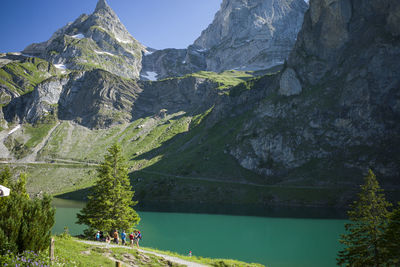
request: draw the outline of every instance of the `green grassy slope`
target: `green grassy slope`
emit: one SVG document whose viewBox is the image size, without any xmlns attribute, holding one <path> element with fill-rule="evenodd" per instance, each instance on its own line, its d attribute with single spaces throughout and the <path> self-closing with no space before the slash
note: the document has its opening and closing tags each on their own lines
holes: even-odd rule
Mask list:
<svg viewBox="0 0 400 267">
<path fill-rule="evenodd" d="M 32 91 L 34 87 L 44 80 L 52 76 L 60 74 L 60 71 L 55 68 L 52 64 L 42 59 L 31 57 L 27 57 L 21 60 L 12 62 L 0 68 L 0 83 L 7 87 L 10 90 L 22 95 Z"/>
</svg>

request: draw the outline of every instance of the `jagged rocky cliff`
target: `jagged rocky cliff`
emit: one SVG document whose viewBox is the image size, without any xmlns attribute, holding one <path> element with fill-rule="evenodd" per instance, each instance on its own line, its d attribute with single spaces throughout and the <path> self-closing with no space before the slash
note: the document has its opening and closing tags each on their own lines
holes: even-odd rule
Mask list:
<svg viewBox="0 0 400 267">
<path fill-rule="evenodd" d="M 26 48 L 23 53 L 46 59 L 60 68 L 78 70 L 88 70 L 98 68 L 103 69 L 120 76 L 131 78 L 138 78 L 141 67 L 141 63 L 142 51 L 145 51 L 145 47 L 132 37 L 113 10 L 109 6 L 105 0 L 99 0 L 95 10 L 91 15 L 83 14 L 72 23 L 68 24 L 54 33 L 52 37 L 46 42 L 31 45 Z"/>
<path fill-rule="evenodd" d="M 298 39 L 285 68 L 277 78 L 281 80 L 278 87 L 268 87 L 269 96 L 256 106 L 253 118 L 243 126 L 241 133 L 237 137 L 237 144 L 229 151 L 244 167 L 264 175 L 266 179 L 284 184 L 305 184 L 315 186 L 341 186 L 357 184 L 362 172 L 371 167 L 387 185 L 399 184 L 400 163 L 400 123 L 400 69 L 398 63 L 400 59 L 400 2 L 391 0 L 372 0 L 368 1 L 354 0 L 310 0 L 310 8 L 306 13 L 303 26 L 299 34 Z"/>
<path fill-rule="evenodd" d="M 288 56 L 296 40 L 297 35 L 302 24 L 304 14 L 308 6 L 303 0 L 270 0 L 266 1 L 254 0 L 226 0 L 221 4 L 221 8 L 216 14 L 214 20 L 194 43 L 194 46 L 207 51 L 206 59 L 207 65 L 207 69 L 218 72 L 227 69 L 266 69 L 273 66 L 281 64 Z"/>
<path fill-rule="evenodd" d="M 174 50 L 170 49 L 157 51 L 152 54 L 144 56 L 142 78 L 149 78 L 149 73 L 158 78 L 163 78 L 171 76 L 177 76 L 202 70 L 208 70 L 218 72 L 229 69 L 254 70 L 266 69 L 283 63 L 288 56 L 296 40 L 297 34 L 303 22 L 303 17 L 308 5 L 302 0 L 223 0 L 220 10 L 216 14 L 214 20 L 195 42 L 186 49 Z"/>
<path fill-rule="evenodd" d="M 115 13 L 104 0 L 99 0 L 95 10 L 91 15 L 82 14 L 78 19 L 55 32 L 49 40 L 41 43 L 29 45 L 22 53 L 42 58 L 54 64 L 60 69 L 83 70 L 89 70 L 98 68 L 106 70 L 117 75 L 129 78 L 141 78 L 145 80 L 154 80 L 169 77 L 176 77 L 202 70 L 219 71 L 230 69 L 255 70 L 268 68 L 283 63 L 294 44 L 298 32 L 300 28 L 307 5 L 303 0 L 287 0 L 283 1 L 273 0 L 264 1 L 258 0 L 224 0 L 214 20 L 210 25 L 193 44 L 186 49 L 167 49 L 155 51 L 142 45 L 130 35 Z"/>
<path fill-rule="evenodd" d="M 59 77 L 52 77 L 39 84 L 33 92 L 15 98 L 4 108 L 5 118 L 9 121 L 35 123 L 48 116 L 52 116 L 57 119 L 74 121 L 89 128 L 108 128 L 114 125 L 130 122 L 135 119 L 157 115 L 164 112 L 173 113 L 181 111 L 188 113 L 194 110 L 206 110 L 214 103 L 218 91 L 214 90 L 218 85 L 214 82 L 203 78 L 192 77 L 171 79 L 157 83 L 124 79 L 118 76 L 102 70 L 98 69 L 92 71 L 76 72 Z"/>
</svg>

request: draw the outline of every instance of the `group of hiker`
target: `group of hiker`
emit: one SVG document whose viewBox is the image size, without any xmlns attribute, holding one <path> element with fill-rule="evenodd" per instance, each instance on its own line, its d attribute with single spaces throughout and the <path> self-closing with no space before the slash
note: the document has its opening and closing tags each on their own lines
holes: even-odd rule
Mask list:
<svg viewBox="0 0 400 267">
<path fill-rule="evenodd" d="M 127 243 L 127 237 L 129 238 L 130 242 L 130 246 L 134 247 L 135 243 L 138 249 L 139 247 L 139 240 L 143 239 L 142 238 L 142 235 L 140 231 L 136 230 L 135 230 L 129 234 L 129 236 L 126 235 L 128 234 L 124 231 L 119 235 L 118 231 L 116 228 L 113 233 L 113 241 L 115 244 L 119 244 L 121 236 L 121 241 L 122 245 L 126 245 Z M 107 234 L 105 237 L 103 232 L 98 230 L 95 236 L 96 241 L 100 241 L 105 242 L 109 244 L 111 241 L 111 236 Z"/>
</svg>

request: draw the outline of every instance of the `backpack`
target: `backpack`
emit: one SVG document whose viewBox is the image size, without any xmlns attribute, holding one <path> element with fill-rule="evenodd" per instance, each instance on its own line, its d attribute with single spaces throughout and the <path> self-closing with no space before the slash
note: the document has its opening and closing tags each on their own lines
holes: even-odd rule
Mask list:
<svg viewBox="0 0 400 267">
<path fill-rule="evenodd" d="M 142 239 L 142 235 L 140 231 L 138 233 L 138 238 L 141 239 Z"/>
</svg>

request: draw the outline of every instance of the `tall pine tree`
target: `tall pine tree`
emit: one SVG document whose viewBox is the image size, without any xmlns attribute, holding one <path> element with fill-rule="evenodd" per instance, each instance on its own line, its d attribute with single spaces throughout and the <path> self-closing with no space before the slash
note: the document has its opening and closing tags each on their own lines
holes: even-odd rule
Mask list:
<svg viewBox="0 0 400 267">
<path fill-rule="evenodd" d="M 384 234 L 383 243 L 386 250 L 386 259 L 390 267 L 391 266 L 400 266 L 400 204 L 399 202 L 397 208 L 392 212 L 389 217 L 389 222 Z"/>
<path fill-rule="evenodd" d="M 358 200 L 353 202 L 351 209 L 348 213 L 351 223 L 344 225 L 348 233 L 343 235 L 340 242 L 346 246 L 343 250 L 339 252 L 337 262 L 340 265 L 344 264 L 347 266 L 381 266 L 386 262 L 385 255 L 385 249 L 382 240 L 383 232 L 387 223 L 388 213 L 387 209 L 390 205 L 385 199 L 383 191 L 380 187 L 372 170 L 369 170 L 368 174 L 365 179 L 365 184 L 361 186 L 361 191 L 358 195 Z"/>
<path fill-rule="evenodd" d="M 108 148 L 108 153 L 105 157 L 103 162 L 98 169 L 97 173 L 97 182 L 91 189 L 86 206 L 77 215 L 79 224 L 84 224 L 89 226 L 89 232 L 96 230 L 102 230 L 112 232 L 113 229 L 123 229 L 127 230 L 133 228 L 140 220 L 139 216 L 133 208 L 138 203 L 132 200 L 134 194 L 128 176 L 128 171 L 125 160 L 122 155 L 121 147 L 116 144 Z"/>
</svg>

